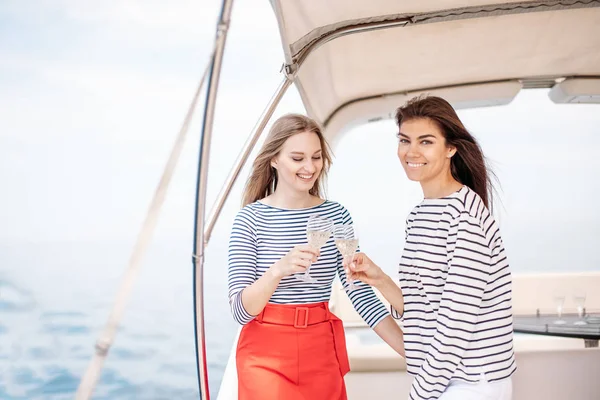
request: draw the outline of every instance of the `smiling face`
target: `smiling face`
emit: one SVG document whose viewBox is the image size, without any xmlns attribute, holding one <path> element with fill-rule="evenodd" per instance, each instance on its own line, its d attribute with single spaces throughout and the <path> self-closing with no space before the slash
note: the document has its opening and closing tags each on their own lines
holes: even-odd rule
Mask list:
<svg viewBox="0 0 600 400">
<path fill-rule="evenodd" d="M 409 179 L 420 182 L 421 184 L 433 182 L 444 179 L 450 174 L 451 158 L 457 149 L 447 146 L 445 137 L 438 125 L 428 118 L 416 118 L 401 122 L 398 135 L 399 139 L 397 155 Z"/>
<path fill-rule="evenodd" d="M 323 168 L 323 160 L 321 143 L 317 134 L 308 131 L 293 135 L 286 140 L 277 156 L 272 160 L 271 164 L 277 171 L 277 189 L 281 190 L 297 192 L 308 192 L 315 184 L 320 175 Z"/>
</svg>

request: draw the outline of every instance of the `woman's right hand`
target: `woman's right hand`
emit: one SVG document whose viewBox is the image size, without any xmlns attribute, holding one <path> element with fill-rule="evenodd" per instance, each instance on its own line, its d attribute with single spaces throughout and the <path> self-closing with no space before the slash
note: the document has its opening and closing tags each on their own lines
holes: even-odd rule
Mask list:
<svg viewBox="0 0 600 400">
<path fill-rule="evenodd" d="M 271 266 L 270 269 L 276 278 L 281 279 L 287 276 L 306 271 L 306 270 L 312 263 L 317 261 L 320 253 L 315 248 L 308 245 L 298 245 L 291 250 L 282 258 Z"/>
<path fill-rule="evenodd" d="M 374 263 L 365 253 L 357 253 L 352 257 L 352 262 L 344 261 L 344 267 L 349 274 L 349 279 L 355 280 L 359 280 L 373 287 L 377 287 L 384 283 L 388 277 L 381 269 L 381 268 Z"/>
</svg>

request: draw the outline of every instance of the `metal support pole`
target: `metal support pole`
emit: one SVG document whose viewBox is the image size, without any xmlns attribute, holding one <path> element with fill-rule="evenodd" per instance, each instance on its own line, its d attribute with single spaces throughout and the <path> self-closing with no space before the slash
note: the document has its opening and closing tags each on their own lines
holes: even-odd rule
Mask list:
<svg viewBox="0 0 600 400">
<path fill-rule="evenodd" d="M 285 93 L 293 81 L 293 77 L 286 76 L 277 89 L 264 111 L 255 127 L 245 143 L 229 175 L 226 180 L 208 217 L 205 231 L 205 244 L 208 244 L 213 230 L 227 198 L 241 171 L 274 111 Z"/>
<path fill-rule="evenodd" d="M 205 340 L 204 317 L 203 271 L 204 263 L 204 233 L 205 207 L 210 147 L 219 80 L 224 53 L 224 49 L 231 15 L 233 0 L 223 0 L 221 12 L 218 23 L 215 44 L 215 53 L 212 64 L 208 86 L 202 130 L 200 139 L 199 160 L 196 194 L 195 227 L 193 257 L 193 275 L 194 307 L 197 369 L 200 397 L 206 400 L 210 399 Z"/>
</svg>

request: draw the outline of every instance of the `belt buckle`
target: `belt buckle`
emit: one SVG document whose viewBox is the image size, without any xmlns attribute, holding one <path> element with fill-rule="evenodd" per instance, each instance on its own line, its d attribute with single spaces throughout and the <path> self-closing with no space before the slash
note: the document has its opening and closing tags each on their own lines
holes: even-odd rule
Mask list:
<svg viewBox="0 0 600 400">
<path fill-rule="evenodd" d="M 294 327 L 297 328 L 307 328 L 308 324 L 309 308 L 307 307 L 297 307 L 295 308 Z M 303 324 L 299 324 L 299 311 L 304 311 L 304 313 Z"/>
</svg>

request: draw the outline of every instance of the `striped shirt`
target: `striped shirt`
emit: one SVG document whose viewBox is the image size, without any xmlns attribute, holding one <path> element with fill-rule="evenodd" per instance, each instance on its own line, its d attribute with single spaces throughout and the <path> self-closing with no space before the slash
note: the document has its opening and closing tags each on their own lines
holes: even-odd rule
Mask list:
<svg viewBox="0 0 600 400">
<path fill-rule="evenodd" d="M 516 368 L 513 350 L 513 334 L 511 296 L 512 279 L 498 226 L 479 196 L 467 186 L 457 192 L 441 199 L 425 199 L 407 216 L 406 243 L 399 269 L 400 283 L 404 298 L 403 328 L 408 372 L 415 376 L 410 393 L 410 399 L 437 399 L 445 390 L 451 380 L 477 382 L 483 377 L 491 382 L 510 377 Z"/>
<path fill-rule="evenodd" d="M 308 219 L 312 215 L 319 215 L 330 218 L 337 224 L 347 224 L 352 222 L 349 212 L 337 202 L 326 201 L 321 204 L 313 207 L 301 209 L 281 209 L 257 202 L 248 205 L 239 211 L 234 221 L 229 242 L 229 260 L 228 279 L 229 301 L 234 319 L 241 324 L 249 323 L 254 317 L 247 312 L 242 303 L 241 292 L 263 275 L 269 267 L 286 255 L 293 247 L 307 243 L 306 230 Z M 294 275 L 283 278 L 269 301 L 274 304 L 305 304 L 329 301 L 333 282 L 336 272 L 345 288 L 346 277 L 342 264 L 342 257 L 336 248 L 333 237 L 330 237 L 326 244 L 320 250 L 320 256 L 316 262 L 311 265 L 309 274 L 319 282 L 309 283 L 298 280 Z M 358 288 L 347 293 L 354 307 L 369 326 L 374 327 L 390 313 L 377 297 L 370 286 L 362 283 L 356 283 Z"/>
</svg>

